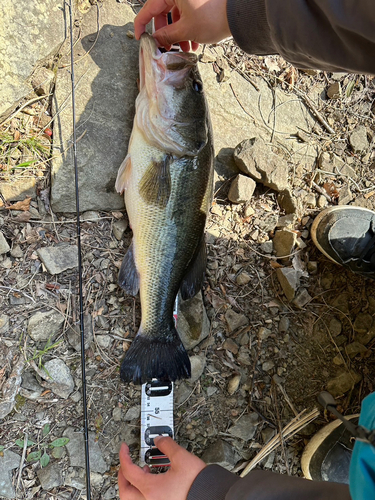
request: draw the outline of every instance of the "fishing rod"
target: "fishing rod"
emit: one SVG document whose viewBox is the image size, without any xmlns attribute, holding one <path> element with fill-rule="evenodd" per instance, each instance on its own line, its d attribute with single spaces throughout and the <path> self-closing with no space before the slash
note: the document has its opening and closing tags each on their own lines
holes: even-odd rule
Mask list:
<svg viewBox="0 0 375 500">
<path fill-rule="evenodd" d="M 76 125 L 75 92 L 74 58 L 73 51 L 74 47 L 73 40 L 73 13 L 72 0 L 64 3 L 68 6 L 69 14 L 70 35 L 71 77 L 72 99 L 72 143 L 75 184 L 76 214 L 76 225 L 78 256 L 79 296 L 80 339 L 81 341 L 81 367 L 82 389 L 82 400 L 83 412 L 84 434 L 85 468 L 86 472 L 86 494 L 87 500 L 91 500 L 90 468 L 89 453 L 88 428 L 88 419 L 86 389 L 85 352 L 84 318 L 83 297 L 82 257 L 81 244 L 81 234 L 80 217 L 79 196 L 78 173 L 77 150 Z"/>
</svg>

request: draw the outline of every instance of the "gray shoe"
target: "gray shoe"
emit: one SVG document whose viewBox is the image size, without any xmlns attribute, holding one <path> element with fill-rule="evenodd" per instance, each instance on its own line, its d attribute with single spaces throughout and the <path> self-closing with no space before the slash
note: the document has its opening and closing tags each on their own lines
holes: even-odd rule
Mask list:
<svg viewBox="0 0 375 500">
<path fill-rule="evenodd" d="M 325 209 L 316 217 L 312 225 L 311 234 L 314 243 L 322 253 L 334 262 L 346 267 L 356 274 L 375 279 L 375 212 L 364 208 L 353 206 L 337 206 Z"/>
</svg>

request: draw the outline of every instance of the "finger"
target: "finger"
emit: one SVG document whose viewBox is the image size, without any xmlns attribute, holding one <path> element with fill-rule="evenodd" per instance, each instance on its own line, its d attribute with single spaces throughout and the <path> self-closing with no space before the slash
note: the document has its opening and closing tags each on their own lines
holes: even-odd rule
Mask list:
<svg viewBox="0 0 375 500">
<path fill-rule="evenodd" d="M 141 489 L 142 484 L 144 479 L 145 473 L 141 468 L 133 463 L 130 456 L 128 447 L 124 442 L 120 449 L 119 455 L 121 468 L 122 473 L 126 480 L 130 482 L 134 487 Z"/>
<path fill-rule="evenodd" d="M 136 17 L 134 23 L 135 36 L 137 40 L 145 30 L 147 24 L 155 17 L 161 14 L 166 15 L 171 9 L 173 4 L 173 0 L 148 0 L 142 8 Z"/>
<path fill-rule="evenodd" d="M 156 31 L 168 25 L 168 14 L 160 14 L 154 18 L 154 27 L 155 31 Z"/>
<path fill-rule="evenodd" d="M 160 46 L 162 46 L 166 48 L 176 43 L 184 40 L 188 40 L 190 38 L 185 34 L 184 23 L 180 20 L 165 27 L 160 29 L 153 34 L 154 38 L 156 39 Z"/>
<path fill-rule="evenodd" d="M 173 463 L 180 458 L 181 454 L 190 454 L 186 450 L 177 444 L 172 438 L 163 436 L 159 436 L 156 438 L 154 438 L 154 442 L 157 448 L 168 457 L 173 467 Z"/>
<path fill-rule="evenodd" d="M 121 468 L 118 473 L 118 480 L 119 492 L 120 500 L 144 500 L 144 496 L 133 486 L 126 479 L 122 473 Z"/>
<path fill-rule="evenodd" d="M 144 465 L 143 467 L 143 471 L 146 473 L 150 473 L 150 469 L 148 465 Z"/>
<path fill-rule="evenodd" d="M 181 48 L 184 52 L 190 52 L 190 42 L 188 41 L 183 41 L 179 42 L 179 44 Z"/>
<path fill-rule="evenodd" d="M 191 50 L 193 51 L 197 51 L 199 47 L 199 43 L 192 41 L 191 44 Z"/>
</svg>

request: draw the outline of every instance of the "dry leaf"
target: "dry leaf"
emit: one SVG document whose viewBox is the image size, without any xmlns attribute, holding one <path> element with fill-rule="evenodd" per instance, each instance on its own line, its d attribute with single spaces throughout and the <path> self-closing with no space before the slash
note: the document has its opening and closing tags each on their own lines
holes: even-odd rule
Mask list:
<svg viewBox="0 0 375 500">
<path fill-rule="evenodd" d="M 30 207 L 31 196 L 25 199 L 26 200 L 19 201 L 8 207 L 7 208 L 11 210 L 28 211 Z"/>
<path fill-rule="evenodd" d="M 285 267 L 275 261 L 271 260 L 270 263 L 271 267 L 274 269 Z"/>
<path fill-rule="evenodd" d="M 279 72 L 280 70 L 280 68 L 277 62 L 274 58 L 270 57 L 266 57 L 264 60 L 264 62 L 269 72 Z"/>
</svg>

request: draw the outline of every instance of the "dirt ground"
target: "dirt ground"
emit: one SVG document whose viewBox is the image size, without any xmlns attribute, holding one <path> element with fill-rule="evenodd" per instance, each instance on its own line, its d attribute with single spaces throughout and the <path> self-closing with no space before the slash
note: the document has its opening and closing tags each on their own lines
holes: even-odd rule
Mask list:
<svg viewBox="0 0 375 500">
<path fill-rule="evenodd" d="M 375 81 L 369 76 L 297 71 L 279 57 L 263 58 L 246 56 L 229 41 L 224 46 L 228 64 L 248 77 L 261 74 L 273 87 L 279 86 L 292 95 L 306 95 L 310 86 L 319 84 L 323 89 L 317 110 L 320 116 L 317 130 L 300 141 L 314 141 L 321 153 L 333 153 L 351 168 L 344 173 L 326 172 L 318 163 L 313 174 L 298 165 L 290 165 L 289 185 L 295 196 L 302 200 L 302 212 L 292 224 L 300 242 L 295 251 L 304 272 L 303 285 L 311 298 L 299 308 L 285 298 L 276 274 L 276 268 L 292 264 L 275 258 L 268 243 L 273 239 L 279 217 L 284 215 L 277 200 L 277 193 L 259 184 L 250 202 L 235 205 L 226 198 L 228 179 L 217 194 L 208 221 L 208 266 L 203 298 L 211 325 L 209 336 L 190 353 L 203 359 L 204 371 L 195 382 L 184 381 L 175 385 L 175 437 L 180 444 L 201 457 L 219 438 L 229 443 L 236 452 L 228 460 L 236 471 L 242 469 L 275 433 L 287 425 L 299 412 L 317 407 L 316 394 L 328 387 L 336 393 L 340 410 L 345 414 L 358 413 L 363 398 L 375 388 L 375 297 L 374 282 L 354 275 L 330 262 L 313 247 L 309 232 L 314 216 L 325 206 L 337 204 L 348 186 L 351 193 L 349 203 L 375 209 L 374 105 Z M 24 391 L 16 395 L 14 409 L 3 419 L 0 428 L 0 453 L 9 450 L 22 455 L 22 447 L 15 443 L 26 436 L 35 444 L 28 444 L 22 470 L 13 470 L 13 484 L 18 483 L 18 498 L 71 499 L 83 498 L 81 470 L 72 464 L 65 446 L 44 447 L 55 439 L 63 437 L 68 428 L 82 430 L 81 374 L 80 353 L 73 347 L 78 343 L 73 331 L 79 321 L 77 268 L 71 269 L 54 276 L 47 272 L 37 251 L 44 246 L 76 245 L 76 225 L 71 215 L 53 214 L 48 204 L 50 143 L 53 124 L 44 118 L 51 103 L 42 99 L 0 127 L 0 181 L 5 182 L 18 175 L 38 180 L 38 197 L 16 206 L 4 202 L 0 209 L 1 230 L 11 249 L 0 257 L 0 319 L 1 345 L 0 386 L 5 384 L 12 373 L 29 374 L 35 386 L 23 384 Z M 139 299 L 126 296 L 117 285 L 118 270 L 131 237 L 130 227 L 117 239 L 115 227 L 126 227 L 126 214 L 97 212 L 82 221 L 82 247 L 84 310 L 91 339 L 86 354 L 89 427 L 95 435 L 107 467 L 106 472 L 96 472 L 93 481 L 93 498 L 115 498 L 119 447 L 122 440 L 128 441 L 135 458 L 139 449 L 139 420 L 140 388 L 119 382 L 119 367 L 123 355 L 137 331 L 140 319 Z M 299 462 L 302 451 L 309 437 L 331 418 L 322 412 L 314 422 L 267 456 L 258 466 L 289 474 L 301 474 Z M 73 378 L 74 390 L 67 399 L 56 395 L 42 376 L 44 363 L 57 358 L 62 360 Z M 28 323 L 31 315 L 49 310 L 59 313 L 63 321 L 57 334 L 49 341 L 34 341 L 29 334 Z M 41 485 L 39 474 L 41 469 L 40 455 L 28 461 L 29 454 L 45 449 L 66 480 L 46 491 Z M 229 431 L 243 415 L 257 413 L 253 438 L 235 435 Z M 349 136 L 359 125 L 365 127 L 369 147 L 355 152 Z M 230 330 L 236 319 L 239 326 Z"/>
</svg>

